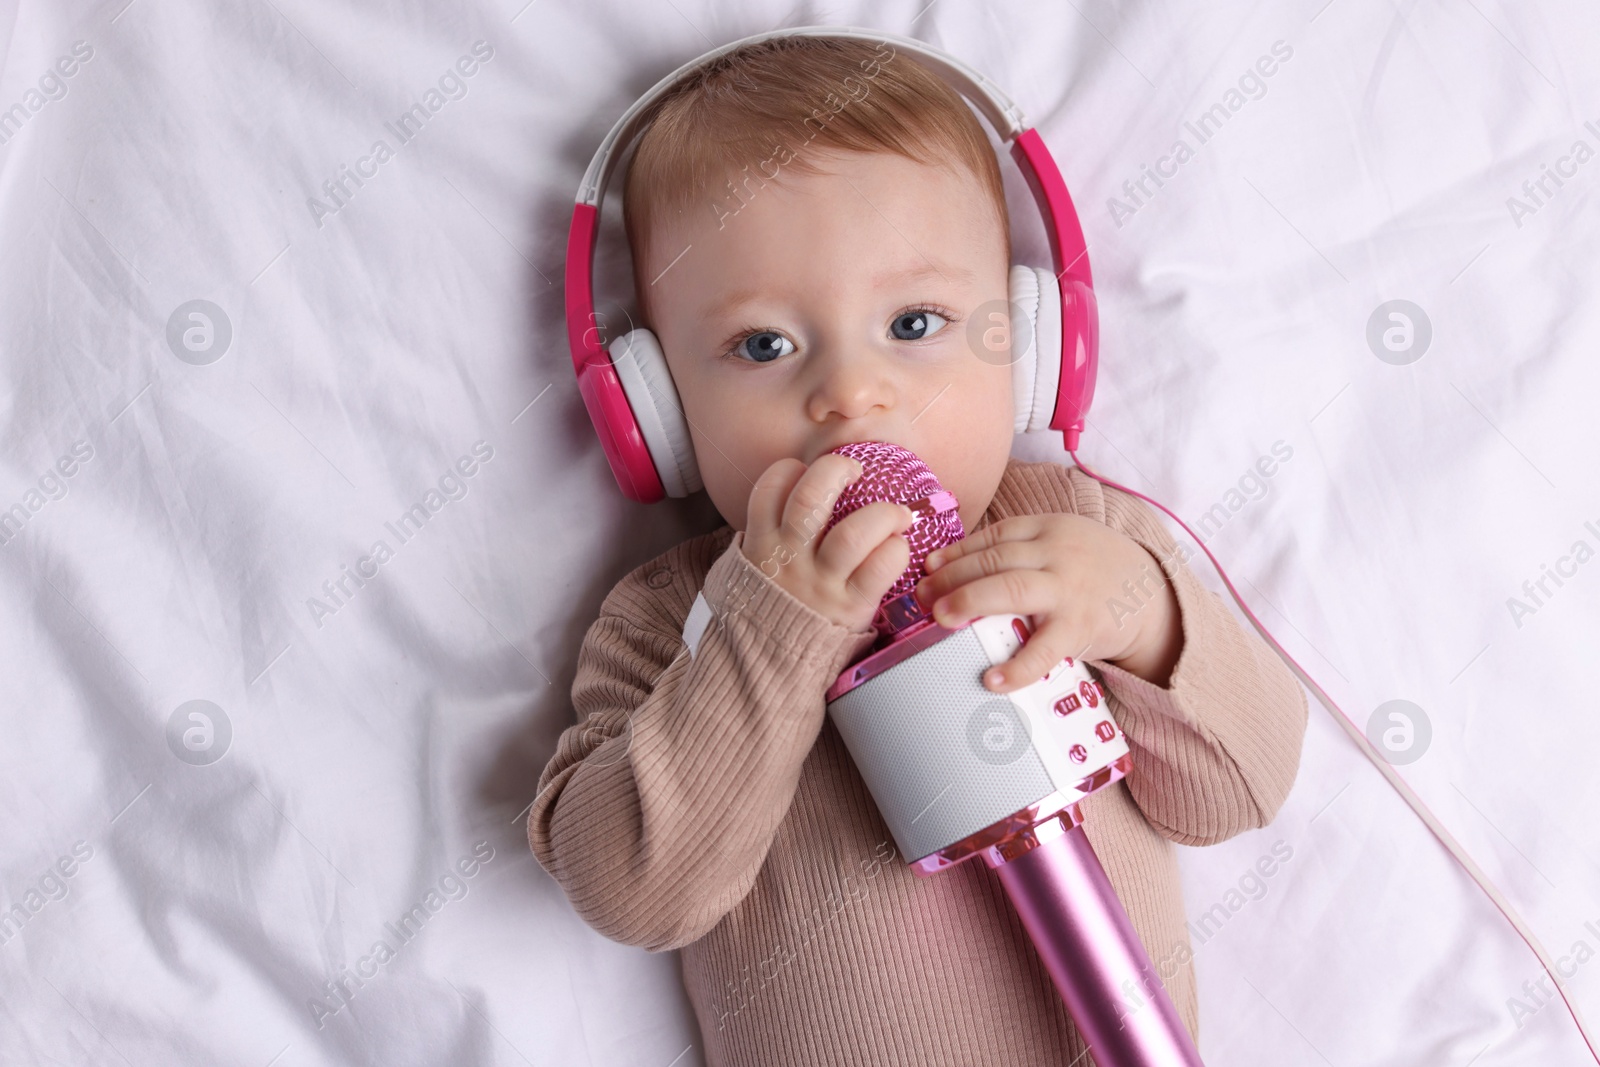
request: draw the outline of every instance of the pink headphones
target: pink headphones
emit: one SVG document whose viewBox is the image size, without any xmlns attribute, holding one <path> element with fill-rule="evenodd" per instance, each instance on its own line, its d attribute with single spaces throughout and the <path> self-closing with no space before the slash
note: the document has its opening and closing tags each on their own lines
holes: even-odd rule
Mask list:
<svg viewBox="0 0 1600 1067">
<path fill-rule="evenodd" d="M 1067 451 L 1074 452 L 1092 398 L 1098 359 L 1098 321 L 1090 268 L 1082 228 L 1058 168 L 1041 138 L 1007 97 L 968 65 L 916 41 L 858 28 L 804 27 L 753 35 L 704 54 L 661 80 L 627 110 L 604 139 L 584 175 L 574 209 L 567 247 L 565 308 L 570 347 L 580 390 L 618 485 L 630 499 L 643 503 L 690 495 L 702 487 L 686 420 L 657 338 L 647 329 L 634 329 L 603 346 L 593 298 L 593 261 L 602 197 L 619 159 L 642 130 L 641 121 L 647 109 L 688 72 L 737 48 L 775 38 L 797 36 L 856 39 L 912 54 L 964 96 L 990 123 L 1027 179 L 1047 226 L 1054 271 L 1014 264 L 1008 278 L 1014 337 L 1028 343 L 1022 355 L 1013 354 L 1013 392 L 1016 403 L 1016 433 L 1061 429 Z"/>
</svg>

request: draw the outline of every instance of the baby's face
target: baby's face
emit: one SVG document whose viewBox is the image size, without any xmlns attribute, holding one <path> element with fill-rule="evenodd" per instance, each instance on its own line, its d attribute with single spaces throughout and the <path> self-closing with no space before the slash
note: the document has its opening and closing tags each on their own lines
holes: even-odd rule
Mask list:
<svg viewBox="0 0 1600 1067">
<path fill-rule="evenodd" d="M 895 154 L 832 153 L 806 156 L 826 173 L 812 175 L 786 169 L 762 187 L 751 181 L 743 206 L 731 195 L 721 202 L 722 220 L 709 207 L 663 225 L 651 234 L 651 260 L 640 273 L 651 287 L 652 327 L 661 343 L 686 414 L 703 482 L 720 515 L 736 530 L 745 530 L 747 500 L 756 479 L 773 462 L 790 456 L 809 463 L 840 444 L 863 440 L 891 441 L 918 454 L 959 502 L 963 524 L 970 531 L 985 512 L 1005 469 L 1013 438 L 1012 374 L 1006 317 L 1009 265 L 1000 221 L 977 179 L 965 171 L 920 164 Z"/>
</svg>

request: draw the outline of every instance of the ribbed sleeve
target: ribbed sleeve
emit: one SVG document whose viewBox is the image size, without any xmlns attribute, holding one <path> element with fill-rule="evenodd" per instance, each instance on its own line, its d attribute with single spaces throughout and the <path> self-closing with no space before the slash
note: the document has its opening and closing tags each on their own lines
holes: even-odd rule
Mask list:
<svg viewBox="0 0 1600 1067">
<path fill-rule="evenodd" d="M 925 1067 L 929 1064 L 1093 1065 L 1081 1038 L 991 871 L 970 862 L 928 879 L 912 876 L 826 711 L 823 690 L 873 639 L 835 625 L 784 591 L 741 555 L 741 536 L 724 527 L 678 546 L 626 576 L 608 595 L 580 650 L 573 690 L 574 722 L 560 737 L 528 817 L 529 845 L 587 922 L 612 939 L 657 950 L 681 947 L 684 985 L 700 1026 L 706 1067 Z M 1133 752 L 1133 773 L 1083 800 L 1084 830 L 1187 1027 L 1198 1034 L 1198 997 L 1173 841 L 1205 845 L 1270 821 L 1294 781 L 1306 717 L 1305 699 L 1293 677 L 1178 558 L 1174 541 L 1147 505 L 1067 467 L 1012 461 L 978 528 L 1019 513 L 1070 512 L 1103 522 L 1148 550 L 1176 591 L 1184 644 L 1166 688 L 1092 659 Z M 698 593 L 711 614 L 692 654 L 683 631 Z"/>
<path fill-rule="evenodd" d="M 528 822 L 529 844 L 586 922 L 611 939 L 656 950 L 680 947 L 700 937 L 746 895 L 792 799 L 801 763 L 812 746 L 824 714 L 823 689 L 874 635 L 837 626 L 766 578 L 741 552 L 742 534 L 735 534 L 705 577 L 703 591 L 713 615 L 693 655 L 669 634 L 645 631 L 629 617 L 629 602 L 652 588 L 638 571 L 608 598 L 582 645 L 572 695 L 580 728 L 566 731 L 542 776 Z M 669 561 L 650 570 L 652 576 L 674 569 Z"/>
</svg>

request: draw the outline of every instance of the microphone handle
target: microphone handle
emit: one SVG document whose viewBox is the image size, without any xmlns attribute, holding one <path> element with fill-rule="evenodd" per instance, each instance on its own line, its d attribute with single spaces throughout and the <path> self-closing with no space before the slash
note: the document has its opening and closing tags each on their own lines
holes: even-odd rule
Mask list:
<svg viewBox="0 0 1600 1067">
<path fill-rule="evenodd" d="M 1203 1067 L 1199 1054 L 1090 844 L 1075 806 L 994 848 L 986 849 L 983 855 L 1000 880 L 1099 1067 Z"/>
</svg>

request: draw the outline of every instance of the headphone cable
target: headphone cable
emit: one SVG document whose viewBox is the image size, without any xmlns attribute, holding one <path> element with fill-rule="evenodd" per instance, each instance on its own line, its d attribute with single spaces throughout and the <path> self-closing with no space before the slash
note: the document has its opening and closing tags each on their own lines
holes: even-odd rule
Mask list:
<svg viewBox="0 0 1600 1067">
<path fill-rule="evenodd" d="M 1318 684 L 1266 629 L 1242 598 L 1217 559 L 1199 536 L 1171 510 L 1153 498 L 1098 474 L 1085 464 L 1073 448 L 1069 452 L 1078 467 L 1098 482 L 1130 494 L 1158 508 L 1174 520 L 1190 535 L 1205 553 L 1230 593 L 1254 627 L 1288 665 L 1300 680 L 1334 716 L 1343 730 L 1415 812 L 1445 848 L 1469 874 L 1526 942 L 1555 984 L 1592 1056 L 1600 1065 L 1600 1056 L 1580 1014 L 1567 993 L 1558 968 L 1535 934 L 1469 855 L 1408 785 L 1388 760 L 1383 758 L 1369 739 Z"/>
</svg>

